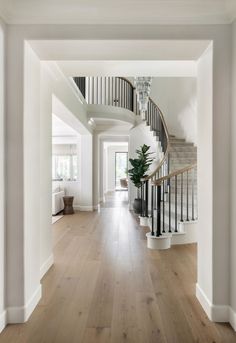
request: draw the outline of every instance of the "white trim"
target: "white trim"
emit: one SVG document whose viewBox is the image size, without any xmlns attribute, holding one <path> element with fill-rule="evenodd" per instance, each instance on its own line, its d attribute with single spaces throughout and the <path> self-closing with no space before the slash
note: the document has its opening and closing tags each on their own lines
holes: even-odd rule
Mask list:
<svg viewBox="0 0 236 343">
<path fill-rule="evenodd" d="M 167 233 L 160 236 L 159 237 L 155 236 L 152 235 L 151 232 L 147 232 L 149 233 L 146 233 L 147 241 L 147 247 L 150 249 L 160 250 L 169 249 L 171 246 L 171 240 L 172 234 Z"/>
<path fill-rule="evenodd" d="M 99 212 L 101 208 L 101 206 L 102 205 L 98 204 L 93 206 L 93 210 L 98 211 Z"/>
<path fill-rule="evenodd" d="M 199 285 L 197 282 L 196 287 L 196 296 L 207 315 L 210 320 L 216 322 L 229 322 L 229 306 L 227 305 L 216 305 L 212 304 L 210 300 L 208 298 L 205 293 Z"/>
<path fill-rule="evenodd" d="M 229 309 L 229 322 L 235 331 L 236 331 L 236 313 L 232 308 L 231 306 Z"/>
<path fill-rule="evenodd" d="M 51 254 L 47 260 L 41 265 L 40 270 L 40 279 L 44 278 L 43 277 L 51 267 L 53 264 L 54 263 L 53 254 Z"/>
<path fill-rule="evenodd" d="M 7 314 L 5 309 L 1 314 L 0 317 L 0 331 L 1 333 L 6 326 L 7 322 Z"/>
<path fill-rule="evenodd" d="M 88 206 L 75 205 L 72 207 L 76 210 L 83 211 L 93 211 L 93 206 Z"/>
<path fill-rule="evenodd" d="M 41 284 L 40 284 L 34 293 L 31 298 L 25 306 L 13 307 L 9 307 L 7 310 L 7 323 L 11 324 L 22 323 L 26 322 L 27 321 L 34 310 L 38 303 L 41 298 L 42 293 L 42 289 Z"/>
<path fill-rule="evenodd" d="M 229 322 L 229 306 L 225 305 L 212 305 L 212 316 L 211 320 L 214 322 Z"/>
<path fill-rule="evenodd" d="M 209 319 L 211 320 L 212 314 L 211 316 L 212 309 L 212 305 L 211 303 L 204 292 L 203 291 L 201 287 L 200 287 L 198 283 L 196 285 L 196 296 L 201 305 L 206 313 Z"/>
</svg>

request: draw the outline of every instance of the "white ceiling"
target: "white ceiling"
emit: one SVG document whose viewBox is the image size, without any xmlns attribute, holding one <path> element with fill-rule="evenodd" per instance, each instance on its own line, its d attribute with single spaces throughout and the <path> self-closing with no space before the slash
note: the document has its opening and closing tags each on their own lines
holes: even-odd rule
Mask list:
<svg viewBox="0 0 236 343">
<path fill-rule="evenodd" d="M 68 125 L 60 119 L 54 114 L 52 114 L 52 136 L 55 137 L 75 137 L 79 134 L 75 131 Z"/>
<path fill-rule="evenodd" d="M 210 43 L 210 40 L 150 40 L 141 40 L 139 39 L 131 40 L 61 40 L 28 40 L 29 43 L 41 60 L 66 61 L 129 61 L 127 60 L 136 61 L 188 61 L 197 60 Z"/>
<path fill-rule="evenodd" d="M 20 24 L 24 23 L 31 24 L 204 24 L 227 23 L 231 22 L 235 18 L 236 10 L 236 0 L 135 0 L 54 0 L 0 0 L 0 12 L 2 17 L 9 23 Z"/>
<path fill-rule="evenodd" d="M 197 73 L 197 63 L 194 61 L 188 61 L 183 61 L 58 61 L 56 62 L 61 71 L 68 77 L 79 76 L 119 76 L 121 75 L 125 77 L 136 76 L 142 76 L 173 77 L 196 77 Z"/>
</svg>

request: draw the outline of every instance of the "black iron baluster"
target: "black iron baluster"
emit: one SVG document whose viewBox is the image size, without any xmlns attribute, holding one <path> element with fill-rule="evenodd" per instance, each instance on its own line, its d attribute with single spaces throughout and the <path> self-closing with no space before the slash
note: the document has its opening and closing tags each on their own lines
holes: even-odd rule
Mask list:
<svg viewBox="0 0 236 343">
<path fill-rule="evenodd" d="M 151 111 L 153 119 L 152 122 L 152 129 L 155 130 L 155 123 L 154 108 L 152 101 L 151 104 Z"/>
<path fill-rule="evenodd" d="M 143 214 L 143 182 L 141 182 L 141 213 L 140 215 L 142 218 Z"/>
<path fill-rule="evenodd" d="M 123 108 L 125 108 L 125 82 L 123 79 L 123 95 L 122 98 L 123 96 L 122 102 L 123 100 Z"/>
<path fill-rule="evenodd" d="M 127 98 L 128 108 L 130 111 L 130 86 L 131 85 L 127 84 L 127 90 L 128 90 L 127 94 Z"/>
<path fill-rule="evenodd" d="M 188 176 L 188 170 L 187 173 L 187 189 L 186 194 L 187 200 L 186 198 L 187 202 L 186 200 L 187 204 L 185 205 L 187 206 L 187 210 L 186 214 L 187 212 L 187 216 L 186 220 L 189 221 L 189 191 Z"/>
<path fill-rule="evenodd" d="M 151 214 L 152 222 L 151 231 L 151 235 L 154 236 L 154 187 L 152 184 L 151 189 Z"/>
<path fill-rule="evenodd" d="M 171 183 L 169 178 L 169 232 L 172 232 L 171 227 Z"/>
<path fill-rule="evenodd" d="M 126 88 L 127 90 L 126 95 L 126 99 L 127 107 L 125 108 L 129 109 L 129 104 L 128 93 L 129 95 L 128 89 L 128 85 L 126 81 Z"/>
<path fill-rule="evenodd" d="M 175 232 L 178 232 L 177 227 L 177 175 L 175 175 Z"/>
<path fill-rule="evenodd" d="M 117 78 L 117 106 L 120 107 L 120 78 Z"/>
<path fill-rule="evenodd" d="M 156 209 L 157 213 L 157 222 L 156 235 L 158 238 L 161 234 L 161 185 L 158 185 L 157 188 L 157 211 Z"/>
<path fill-rule="evenodd" d="M 115 86 L 115 93 L 113 103 L 114 101 L 113 106 L 115 102 L 115 106 L 117 106 L 117 77 L 114 78 Z"/>
<path fill-rule="evenodd" d="M 111 104 L 113 107 L 114 103 L 114 77 L 112 77 L 111 80 L 111 87 L 112 85 L 111 89 L 111 93 L 112 95 L 111 100 Z"/>
<path fill-rule="evenodd" d="M 154 124 L 155 136 L 157 136 L 157 132 L 156 123 L 156 118 L 157 120 L 156 115 L 156 109 L 154 106 Z"/>
<path fill-rule="evenodd" d="M 162 217 L 163 225 L 162 232 L 165 233 L 165 182 L 163 182 L 163 186 L 162 191 L 163 189 L 162 196 L 162 207 L 163 205 L 162 211 L 163 209 L 162 213 L 163 219 Z"/>
<path fill-rule="evenodd" d="M 127 85 L 125 81 L 125 98 L 124 96 L 125 104 L 125 108 L 127 108 L 126 94 L 127 92 Z"/>
<path fill-rule="evenodd" d="M 192 220 L 196 219 L 194 217 L 194 183 L 195 179 L 194 181 L 195 176 L 194 167 L 192 170 Z"/>
<path fill-rule="evenodd" d="M 170 155 L 168 152 L 168 157 L 167 162 L 168 160 L 168 165 L 167 170 L 168 168 L 168 175 L 170 172 Z"/>
<path fill-rule="evenodd" d="M 183 173 L 181 173 L 181 216 L 180 221 L 183 222 Z"/>
<path fill-rule="evenodd" d="M 134 90 L 132 86 L 130 86 L 131 88 L 131 111 L 134 112 Z"/>
<path fill-rule="evenodd" d="M 146 196 L 145 194 L 146 207 L 145 216 L 148 217 L 148 190 L 149 182 L 147 179 L 145 182 L 145 186 Z"/>
</svg>

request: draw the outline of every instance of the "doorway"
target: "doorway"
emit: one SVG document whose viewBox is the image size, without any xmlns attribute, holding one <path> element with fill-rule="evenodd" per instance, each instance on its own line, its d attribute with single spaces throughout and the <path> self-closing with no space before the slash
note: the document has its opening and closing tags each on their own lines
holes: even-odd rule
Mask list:
<svg viewBox="0 0 236 343">
<path fill-rule="evenodd" d="M 118 190 L 127 190 L 128 188 L 128 152 L 115 152 L 115 189 Z"/>
</svg>

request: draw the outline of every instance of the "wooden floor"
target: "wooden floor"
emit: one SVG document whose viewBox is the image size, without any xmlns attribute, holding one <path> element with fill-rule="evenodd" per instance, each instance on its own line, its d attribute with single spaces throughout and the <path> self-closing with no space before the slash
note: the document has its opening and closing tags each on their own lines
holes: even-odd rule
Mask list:
<svg viewBox="0 0 236 343">
<path fill-rule="evenodd" d="M 27 324 L 8 326 L 0 336 L 0 343 L 93 343 L 124 342 L 141 343 L 158 342 L 181 343 L 195 342 L 202 343 L 227 343 L 236 342 L 236 335 L 228 324 L 212 324 L 204 313 L 195 296 L 196 268 L 196 245 L 176 246 L 167 251 L 151 251 L 146 248 L 145 230 L 137 225 L 136 218 L 128 211 L 125 200 L 120 202 L 121 207 L 117 207 L 117 200 L 109 198 L 99 212 L 81 212 L 74 215 L 65 216 L 53 226 L 55 263 L 42 281 L 43 289 L 43 297 Z M 117 194 L 118 198 L 126 195 Z"/>
</svg>

